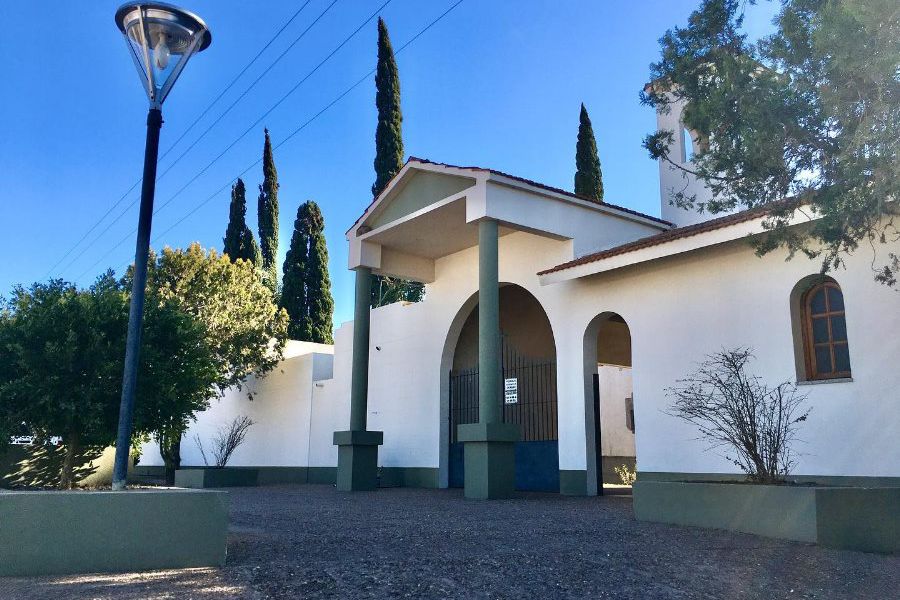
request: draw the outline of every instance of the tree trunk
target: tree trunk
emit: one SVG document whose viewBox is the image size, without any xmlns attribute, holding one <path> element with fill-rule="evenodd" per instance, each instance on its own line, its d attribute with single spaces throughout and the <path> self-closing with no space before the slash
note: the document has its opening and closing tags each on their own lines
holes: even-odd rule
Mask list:
<svg viewBox="0 0 900 600">
<path fill-rule="evenodd" d="M 76 429 L 68 432 L 65 438 L 65 454 L 61 470 L 60 477 L 59 488 L 65 490 L 71 489 L 75 486 L 74 475 L 74 471 L 75 461 L 79 451 L 80 434 Z"/>
<path fill-rule="evenodd" d="M 165 433 L 161 433 L 158 437 L 160 452 L 164 462 L 165 468 L 165 477 L 167 485 L 174 485 L 175 479 L 175 472 L 180 466 L 181 460 L 180 451 L 180 447 L 182 436 L 181 432 L 170 431 Z"/>
</svg>

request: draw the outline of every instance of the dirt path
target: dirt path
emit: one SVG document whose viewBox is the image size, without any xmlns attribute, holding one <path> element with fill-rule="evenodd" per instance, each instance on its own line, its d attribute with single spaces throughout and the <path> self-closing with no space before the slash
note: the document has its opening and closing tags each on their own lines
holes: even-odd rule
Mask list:
<svg viewBox="0 0 900 600">
<path fill-rule="evenodd" d="M 639 523 L 633 520 L 630 497 L 573 498 L 547 494 L 529 494 L 512 501 L 466 502 L 458 490 L 385 489 L 369 493 L 343 494 L 328 486 L 300 486 L 230 489 L 231 519 L 227 566 L 223 569 L 200 569 L 134 574 L 0 580 L 0 599 L 89 598 L 146 599 L 183 598 L 342 598 L 427 597 L 482 598 L 763 598 L 882 599 L 896 597 L 900 588 L 900 556 L 883 556 L 836 550 L 719 531 Z"/>
</svg>

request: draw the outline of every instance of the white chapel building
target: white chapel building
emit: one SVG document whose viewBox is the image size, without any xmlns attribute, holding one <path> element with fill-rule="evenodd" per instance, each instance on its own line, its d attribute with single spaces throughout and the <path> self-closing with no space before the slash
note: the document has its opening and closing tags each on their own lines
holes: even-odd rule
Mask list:
<svg viewBox="0 0 900 600">
<path fill-rule="evenodd" d="M 255 393 L 251 402 L 244 392 L 230 392 L 199 416 L 182 442 L 183 467 L 204 465 L 195 439 L 206 441 L 237 415 L 248 415 L 255 423 L 228 466 L 257 468 L 258 482 L 335 482 L 346 490 L 380 486 L 466 487 L 473 497 L 499 497 L 507 487 L 593 496 L 617 479 L 612 467 L 625 465 L 646 480 L 719 478 L 738 473 L 735 466 L 701 439 L 696 428 L 668 414 L 668 390 L 707 356 L 722 349 L 750 347 L 756 357 L 749 369 L 768 383 L 796 382 L 807 396 L 810 418 L 799 427 L 795 476 L 815 480 L 900 481 L 900 293 L 874 281 L 872 265 L 900 248 L 900 244 L 863 247 L 846 259 L 846 267 L 822 276 L 819 261 L 775 251 L 758 258 L 748 239 L 763 232 L 764 208 L 713 217 L 670 206 L 671 189 L 704 188 L 669 166 L 660 164 L 661 219 L 609 203 L 598 203 L 552 187 L 487 168 L 450 165 L 412 157 L 346 233 L 359 289 L 355 320 L 337 327 L 334 346 L 289 341 L 282 365 L 263 379 L 250 383 Z M 375 273 L 424 282 L 425 300 L 368 309 L 368 281 Z M 163 464 L 153 443 L 142 449 L 141 466 Z M 678 111 L 671 112 L 660 126 L 678 130 Z M 679 140 L 682 160 L 690 160 L 690 138 Z"/>
</svg>

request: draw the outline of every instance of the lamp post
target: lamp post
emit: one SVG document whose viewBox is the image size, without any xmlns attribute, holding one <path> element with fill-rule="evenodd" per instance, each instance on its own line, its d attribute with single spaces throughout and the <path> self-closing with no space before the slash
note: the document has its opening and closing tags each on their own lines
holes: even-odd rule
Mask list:
<svg viewBox="0 0 900 600">
<path fill-rule="evenodd" d="M 171 5 L 155 2 L 136 2 L 122 5 L 115 14 L 115 22 L 123 34 L 148 97 L 149 103 L 141 198 L 126 349 L 112 486 L 113 491 L 125 489 L 131 438 L 132 418 L 139 361 L 139 357 L 157 164 L 160 129 L 162 125 L 161 106 L 191 56 L 209 46 L 211 35 L 205 23 L 196 15 Z"/>
</svg>

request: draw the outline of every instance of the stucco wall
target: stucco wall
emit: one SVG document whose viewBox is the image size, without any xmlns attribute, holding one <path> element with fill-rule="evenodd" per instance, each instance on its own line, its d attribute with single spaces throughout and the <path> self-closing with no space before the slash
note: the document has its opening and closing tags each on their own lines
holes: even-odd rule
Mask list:
<svg viewBox="0 0 900 600">
<path fill-rule="evenodd" d="M 569 258 L 570 244 L 521 232 L 500 238 L 500 280 L 522 286 L 538 300 L 548 316 L 556 344 L 559 410 L 559 462 L 561 470 L 587 469 L 593 418 L 585 392 L 584 343 L 587 326 L 601 313 L 621 314 L 630 329 L 638 470 L 663 472 L 734 473 L 735 467 L 697 438 L 697 430 L 663 412 L 669 403 L 664 392 L 708 354 L 724 347 L 752 346 L 757 354 L 752 369 L 771 383 L 796 379 L 789 297 L 796 282 L 818 270 L 819 263 L 799 257 L 787 262 L 779 251 L 761 259 L 742 241 L 591 277 L 541 286 L 535 273 Z M 436 279 L 422 304 L 396 304 L 373 310 L 371 328 L 368 428 L 385 432 L 378 459 L 383 467 L 441 467 L 441 481 L 446 484 L 447 386 L 457 339 L 477 298 L 477 247 L 436 260 Z M 802 386 L 813 412 L 800 429 L 796 474 L 900 477 L 900 400 L 896 390 L 900 389 L 900 335 L 900 296 L 873 281 L 870 251 L 862 250 L 847 259 L 847 268 L 832 274 L 845 293 L 853 382 Z M 232 464 L 291 465 L 334 466 L 337 458 L 331 435 L 349 424 L 349 389 L 352 324 L 337 330 L 333 377 L 313 383 L 311 360 L 303 358 L 282 374 L 270 375 L 269 392 L 276 397 L 250 401 L 222 400 L 198 419 L 197 430 L 207 435 L 222 421 L 238 411 L 259 420 Z M 191 439 L 182 446 L 186 464 L 198 464 Z M 153 453 L 145 449 L 144 465 Z"/>
<path fill-rule="evenodd" d="M 696 439 L 697 430 L 663 413 L 668 404 L 664 390 L 692 370 L 705 355 L 725 347 L 752 346 L 756 354 L 753 370 L 771 383 L 796 380 L 789 300 L 794 283 L 819 269 L 819 263 L 800 257 L 786 263 L 780 251 L 759 259 L 743 241 L 711 249 L 585 279 L 551 285 L 568 298 L 565 314 L 549 309 L 560 348 L 577 350 L 577 333 L 599 312 L 611 310 L 625 317 L 632 334 L 637 460 L 639 470 L 678 472 L 734 472 L 734 466 Z M 898 403 L 900 338 L 883 333 L 900 331 L 900 299 L 895 292 L 872 281 L 871 254 L 862 250 L 847 260 L 847 268 L 832 274 L 844 290 L 854 382 L 803 386 L 813 411 L 808 422 L 801 426 L 796 474 L 887 476 L 900 476 L 900 444 L 896 444 L 896 431 L 900 430 Z M 560 356 L 560 398 L 577 397 L 582 385 L 580 370 L 568 356 Z M 585 442 L 577 437 L 577 407 L 573 405 L 560 418 L 566 420 L 570 436 L 565 455 L 574 469 L 577 450 Z"/>
<path fill-rule="evenodd" d="M 244 444 L 237 449 L 229 461 L 228 466 L 308 466 L 310 450 L 310 419 L 323 419 L 333 421 L 331 407 L 312 402 L 314 381 L 328 379 L 332 376 L 332 346 L 300 342 L 290 342 L 285 351 L 285 360 L 274 370 L 261 379 L 250 378 L 243 390 L 231 389 L 219 399 L 213 400 L 209 409 L 199 414 L 186 433 L 181 444 L 182 466 L 203 466 L 204 462 L 195 438 L 199 437 L 210 462 L 214 460 L 210 452 L 212 441 L 221 428 L 229 426 L 234 418 L 245 415 L 255 422 L 248 431 Z M 151 441 L 143 447 L 139 465 L 144 466 L 163 465 L 157 445 Z M 248 391 L 254 395 L 252 401 L 248 396 Z"/>
</svg>

